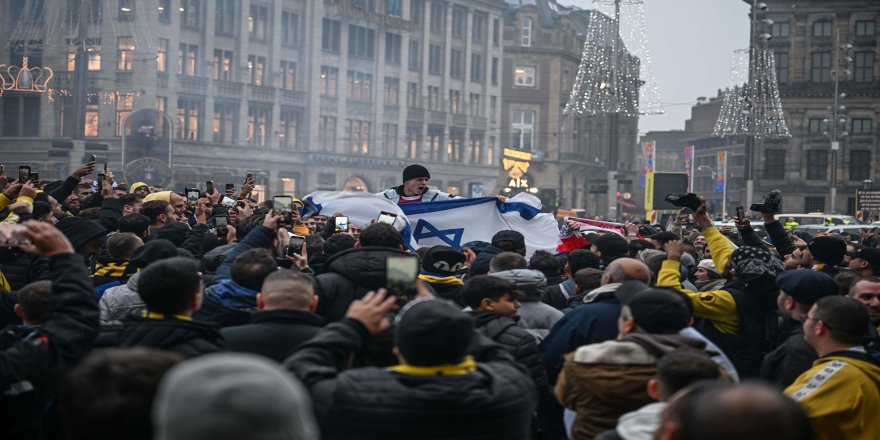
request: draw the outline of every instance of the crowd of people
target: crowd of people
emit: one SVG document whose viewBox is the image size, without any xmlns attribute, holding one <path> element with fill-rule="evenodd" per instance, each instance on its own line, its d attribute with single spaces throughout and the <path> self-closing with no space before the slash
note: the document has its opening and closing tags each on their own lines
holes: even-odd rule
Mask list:
<svg viewBox="0 0 880 440">
<path fill-rule="evenodd" d="M 93 181 L 96 163 L 89 161 L 62 182 L 17 181 L 0 174 L 0 320 L 0 438 L 19 439 L 627 439 L 880 439 L 880 251 L 874 230 L 855 235 L 790 232 L 773 217 L 779 203 L 762 204 L 763 230 L 755 231 L 747 218 L 735 218 L 736 228 L 716 228 L 703 201 L 689 214 L 681 213 L 670 227 L 626 223 L 625 234 L 581 229 L 576 221 L 561 223 L 559 249 L 528 250 L 524 234 L 507 229 L 460 247 L 436 246 L 408 249 L 399 231 L 384 221 L 344 228 L 336 221 L 345 214 L 302 216 L 300 199 L 288 213 L 252 199 L 253 182 L 190 196 L 140 183 L 119 183 L 107 168 Z M 396 203 L 434 203 L 452 196 L 429 188 L 429 170 L 415 164 L 405 168 L 401 185 L 378 194 Z M 401 288 L 389 284 L 389 264 L 415 258 L 418 276 Z"/>
</svg>

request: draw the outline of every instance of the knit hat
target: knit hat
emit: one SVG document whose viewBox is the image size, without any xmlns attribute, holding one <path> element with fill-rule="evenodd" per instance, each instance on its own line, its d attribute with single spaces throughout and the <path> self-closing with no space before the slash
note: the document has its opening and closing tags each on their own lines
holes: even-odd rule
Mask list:
<svg viewBox="0 0 880 440">
<path fill-rule="evenodd" d="M 834 278 L 823 272 L 808 270 L 787 270 L 777 276 L 776 281 L 779 288 L 784 293 L 794 298 L 797 303 L 808 305 L 813 305 L 820 297 L 836 295 L 839 293 L 839 287 Z"/>
<path fill-rule="evenodd" d="M 74 250 L 78 250 L 84 245 L 92 240 L 98 240 L 105 241 L 107 237 L 107 230 L 95 221 L 81 217 L 65 217 L 58 221 L 55 225 L 68 239 L 71 243 Z"/>
<path fill-rule="evenodd" d="M 307 392 L 296 379 L 277 364 L 259 356 L 237 353 L 222 353 L 206 355 L 177 365 L 168 372 L 158 388 L 153 410 L 155 438 L 161 440 L 229 440 L 246 438 L 256 440 L 309 440 L 319 438 Z"/>
<path fill-rule="evenodd" d="M 525 247 L 525 240 L 523 234 L 517 231 L 509 230 L 502 230 L 493 235 L 491 242 L 492 245 L 498 247 L 499 243 L 507 241 L 512 243 L 510 246 L 505 246 L 504 249 L 513 250 L 520 249 Z"/>
<path fill-rule="evenodd" d="M 648 333 L 659 334 L 665 334 L 676 333 L 687 326 L 690 321 L 690 314 L 682 297 L 669 291 L 658 289 L 647 289 L 631 296 L 624 304 L 629 307 L 636 325 Z"/>
<path fill-rule="evenodd" d="M 516 285 L 516 288 L 524 293 L 527 299 L 540 300 L 547 286 L 547 280 L 544 274 L 540 271 L 529 269 L 512 269 L 504 271 L 492 273 L 488 275 L 503 279 L 511 283 Z"/>
<path fill-rule="evenodd" d="M 130 260 L 130 265 L 142 269 L 155 262 L 160 260 L 179 256 L 178 250 L 172 242 L 164 239 L 151 239 L 142 246 L 136 249 Z"/>
<path fill-rule="evenodd" d="M 160 200 L 165 201 L 170 203 L 171 199 L 171 191 L 162 191 L 154 193 L 148 194 L 143 200 L 144 203 L 155 200 Z"/>
<path fill-rule="evenodd" d="M 665 252 L 655 249 L 648 248 L 650 249 L 644 249 L 640 251 L 637 255 L 637 259 L 643 263 L 647 264 L 648 261 L 655 256 L 660 255 L 665 255 Z"/>
<path fill-rule="evenodd" d="M 403 182 L 414 179 L 424 177 L 431 178 L 429 171 L 423 165 L 413 164 L 406 167 L 403 172 L 402 176 Z"/>
<path fill-rule="evenodd" d="M 142 182 L 137 182 L 133 184 L 129 190 L 130 193 L 135 193 L 139 188 L 144 187 L 146 187 L 149 191 L 149 187 L 146 183 Z"/>
<path fill-rule="evenodd" d="M 150 240 L 159 239 L 164 239 L 169 241 L 177 247 L 179 247 L 183 245 L 190 230 L 186 224 L 175 221 L 173 221 L 159 228 L 155 228 L 151 229 Z"/>
<path fill-rule="evenodd" d="M 422 258 L 421 264 L 423 272 L 439 274 L 446 276 L 452 276 L 458 273 L 466 263 L 466 256 L 462 253 L 448 246 L 438 245 L 432 247 L 427 250 Z"/>
<path fill-rule="evenodd" d="M 749 246 L 744 246 L 736 250 L 731 254 L 730 261 L 732 262 L 734 271 L 737 276 L 744 281 L 748 282 L 762 278 L 768 278 L 773 281 L 777 275 L 783 271 L 783 267 L 780 261 L 771 254 L 768 250 L 761 248 Z"/>
<path fill-rule="evenodd" d="M 808 248 L 815 259 L 823 263 L 831 265 L 837 265 L 841 263 L 846 253 L 846 245 L 845 241 L 839 238 L 830 236 L 820 236 L 812 239 L 808 244 Z"/>
<path fill-rule="evenodd" d="M 719 274 L 719 272 L 712 259 L 708 258 L 700 261 L 698 265 L 698 268 L 703 268 L 710 272 L 714 273 L 715 274 Z"/>
<path fill-rule="evenodd" d="M 440 300 L 428 299 L 426 300 L 416 300 L 409 303 L 402 309 L 395 320 L 394 341 L 401 354 L 411 366 L 431 366 L 461 363 L 476 335 L 472 318 L 450 303 Z"/>
</svg>

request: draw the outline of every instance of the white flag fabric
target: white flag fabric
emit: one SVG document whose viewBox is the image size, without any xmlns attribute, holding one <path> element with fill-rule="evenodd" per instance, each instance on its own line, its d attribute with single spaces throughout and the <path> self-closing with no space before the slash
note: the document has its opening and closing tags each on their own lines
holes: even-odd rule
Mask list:
<svg viewBox="0 0 880 440">
<path fill-rule="evenodd" d="M 359 191 L 355 192 L 317 191 L 306 196 L 303 200 L 304 204 L 304 215 L 313 215 L 317 214 L 330 216 L 339 211 L 349 218 L 349 222 L 361 228 L 365 228 L 378 218 L 379 214 L 384 211 L 398 216 L 393 225 L 397 230 L 403 230 L 406 225 L 405 216 L 397 204 L 382 196 Z"/>
</svg>

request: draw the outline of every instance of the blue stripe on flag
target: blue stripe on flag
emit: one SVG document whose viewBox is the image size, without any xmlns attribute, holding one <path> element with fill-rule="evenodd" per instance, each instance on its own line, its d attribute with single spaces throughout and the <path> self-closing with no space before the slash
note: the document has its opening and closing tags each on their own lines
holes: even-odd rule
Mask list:
<svg viewBox="0 0 880 440">
<path fill-rule="evenodd" d="M 495 202 L 500 213 L 514 212 L 518 212 L 522 218 L 529 220 L 535 217 L 541 210 L 525 203 L 515 202 L 500 203 L 496 197 L 482 197 L 480 198 L 458 198 L 447 200 L 430 202 L 414 203 L 407 203 L 399 205 L 405 215 L 416 215 L 436 212 L 472 206 L 490 202 Z"/>
</svg>

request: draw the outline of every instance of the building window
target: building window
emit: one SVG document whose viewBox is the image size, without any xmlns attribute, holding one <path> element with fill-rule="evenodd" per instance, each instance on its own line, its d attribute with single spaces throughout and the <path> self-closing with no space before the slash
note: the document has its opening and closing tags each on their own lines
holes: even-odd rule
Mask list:
<svg viewBox="0 0 880 440">
<path fill-rule="evenodd" d="M 515 70 L 515 79 L 514 83 L 516 86 L 533 87 L 535 86 L 535 81 L 536 67 L 532 66 L 516 66 L 514 70 Z"/>
<path fill-rule="evenodd" d="M 464 157 L 465 137 L 465 131 L 462 129 L 450 129 L 449 133 L 449 137 L 447 145 L 447 160 L 451 162 L 462 162 Z"/>
<path fill-rule="evenodd" d="M 168 51 L 169 45 L 169 39 L 159 38 L 157 46 L 157 72 L 167 72 Z"/>
<path fill-rule="evenodd" d="M 467 12 L 465 9 L 458 7 L 454 7 L 452 12 L 452 34 L 453 38 L 462 39 L 465 37 L 466 32 Z"/>
<path fill-rule="evenodd" d="M 322 24 L 322 50 L 329 52 L 339 53 L 340 49 L 340 39 L 341 31 L 340 22 L 332 19 L 324 18 Z"/>
<path fill-rule="evenodd" d="M 171 22 L 171 13 L 170 0 L 159 0 L 158 11 L 158 17 L 159 21 L 164 22 Z"/>
<path fill-rule="evenodd" d="M 789 27 L 789 22 L 774 22 L 771 27 L 771 36 L 779 38 L 785 38 L 789 37 L 790 28 Z"/>
<path fill-rule="evenodd" d="M 98 94 L 87 95 L 86 102 L 86 111 L 84 131 L 84 137 L 97 137 L 99 134 L 99 106 L 100 100 Z"/>
<path fill-rule="evenodd" d="M 531 111 L 513 111 L 511 124 L 512 132 L 512 139 L 511 144 L 513 148 L 526 151 L 532 151 L 535 117 L 535 112 Z"/>
<path fill-rule="evenodd" d="M 249 55 L 247 68 L 248 68 L 250 83 L 257 86 L 262 86 L 265 84 L 266 66 L 266 58 L 261 56 Z"/>
<path fill-rule="evenodd" d="M 74 39 L 67 39 L 67 57 L 66 68 L 68 72 L 74 72 L 76 64 L 76 58 L 78 50 L 78 45 Z M 157 46 L 157 53 L 159 49 Z"/>
<path fill-rule="evenodd" d="M 440 34 L 444 33 L 445 29 L 445 21 L 446 15 L 445 8 L 445 4 L 436 1 L 432 1 L 431 4 L 430 29 L 431 32 Z"/>
<path fill-rule="evenodd" d="M 116 127 L 115 136 L 123 136 L 126 120 L 131 113 L 133 108 L 134 95 L 126 93 L 116 95 Z"/>
<path fill-rule="evenodd" d="M 527 18 L 523 20 L 521 30 L 521 47 L 530 47 L 532 38 L 532 20 Z"/>
<path fill-rule="evenodd" d="M 832 37 L 832 21 L 822 20 L 824 21 L 818 21 L 813 23 L 813 30 L 812 35 L 815 37 Z"/>
<path fill-rule="evenodd" d="M 200 28 L 201 6 L 201 0 L 181 0 L 180 13 L 181 11 L 181 26 L 193 28 Z"/>
<path fill-rule="evenodd" d="M 462 78 L 464 69 L 464 56 L 462 50 L 453 48 L 450 52 L 450 76 L 453 78 Z"/>
<path fill-rule="evenodd" d="M 429 126 L 427 134 L 427 144 L 429 152 L 429 159 L 433 161 L 437 161 L 441 160 L 441 146 L 443 139 L 443 127 Z"/>
<path fill-rule="evenodd" d="M 473 82 L 481 83 L 484 81 L 483 74 L 483 60 L 481 54 L 471 54 L 471 69 L 470 80 Z"/>
<path fill-rule="evenodd" d="M 88 63 L 88 71 L 101 71 L 101 38 L 91 38 L 86 40 L 86 48 Z"/>
<path fill-rule="evenodd" d="M 398 105 L 399 89 L 399 79 L 394 77 L 384 77 L 383 101 L 385 105 Z"/>
<path fill-rule="evenodd" d="M 491 81 L 492 85 L 497 85 L 498 83 L 498 75 L 499 59 L 496 57 L 492 57 L 491 70 Z"/>
<path fill-rule="evenodd" d="M 179 46 L 178 60 L 179 58 L 178 70 L 178 74 L 189 76 L 197 76 L 198 56 L 198 45 L 190 45 L 181 43 Z"/>
<path fill-rule="evenodd" d="M 374 60 L 375 42 L 375 30 L 353 25 L 349 25 L 348 32 L 348 52 L 349 56 L 357 57 Z"/>
<path fill-rule="evenodd" d="M 484 13 L 474 13 L 472 21 L 472 41 L 479 44 L 483 44 L 485 42 L 485 38 L 487 22 L 487 15 Z"/>
<path fill-rule="evenodd" d="M 236 34 L 235 17 L 238 13 L 238 9 L 236 4 L 237 0 L 217 0 L 215 12 L 215 32 L 218 33 L 232 35 Z"/>
<path fill-rule="evenodd" d="M 501 24 L 499 19 L 495 18 L 493 21 L 492 37 L 493 47 L 499 47 L 500 43 L 500 30 Z"/>
<path fill-rule="evenodd" d="M 289 109 L 282 109 L 280 115 L 279 137 L 280 147 L 288 149 L 298 149 L 298 129 L 301 112 Z"/>
<path fill-rule="evenodd" d="M 418 159 L 420 156 L 419 148 L 421 136 L 421 126 L 415 125 L 408 125 L 406 135 L 406 157 L 409 159 Z"/>
<path fill-rule="evenodd" d="M 156 97 L 156 102 L 155 109 L 156 111 L 164 113 L 166 111 L 167 105 L 167 97 L 159 96 Z"/>
<path fill-rule="evenodd" d="M 764 160 L 764 179 L 779 180 L 784 179 L 785 161 L 785 149 L 766 149 L 764 152 L 765 159 Z"/>
<path fill-rule="evenodd" d="M 350 99 L 364 101 L 370 101 L 372 98 L 372 89 L 373 75 L 371 74 L 349 70 L 347 73 L 347 98 Z"/>
<path fill-rule="evenodd" d="M 370 122 L 358 120 L 348 119 L 346 121 L 346 136 L 349 142 L 351 152 L 357 154 L 369 154 L 369 146 L 370 130 L 371 126 Z"/>
<path fill-rule="evenodd" d="M 17 96 L 7 95 L 2 98 L 3 110 L 3 136 L 20 137 L 18 136 L 33 137 L 39 136 L 40 112 L 40 96 Z M 97 136 L 98 124 L 98 97 L 87 97 L 86 126 L 86 136 Z M 95 118 L 90 125 L 90 117 Z"/>
<path fill-rule="evenodd" d="M 299 15 L 295 13 L 286 11 L 282 13 L 282 45 L 293 46 L 299 44 Z"/>
<path fill-rule="evenodd" d="M 874 51 L 860 51 L 854 53 L 854 71 L 853 80 L 856 82 L 872 82 L 874 78 Z"/>
<path fill-rule="evenodd" d="M 460 113 L 461 95 L 460 90 L 449 89 L 449 111 L 452 113 Z"/>
<path fill-rule="evenodd" d="M 495 158 L 495 136 L 489 136 L 488 140 L 488 144 L 486 150 L 486 165 L 490 166 L 494 166 Z"/>
<path fill-rule="evenodd" d="M 819 118 L 810 118 L 808 124 L 808 133 L 813 134 L 823 134 L 828 131 L 828 123 L 827 119 Z"/>
<path fill-rule="evenodd" d="M 266 146 L 267 144 L 271 118 L 271 109 L 262 107 L 251 107 L 248 109 L 247 132 L 247 143 L 251 145 L 260 146 Z"/>
<path fill-rule="evenodd" d="M 831 78 L 831 52 L 813 52 L 812 55 L 811 82 L 830 82 Z"/>
<path fill-rule="evenodd" d="M 251 4 L 249 9 L 248 26 L 249 35 L 250 39 L 266 41 L 268 32 L 268 8 L 265 6 Z"/>
<path fill-rule="evenodd" d="M 430 74 L 439 75 L 443 75 L 443 46 L 436 44 L 429 44 L 429 67 L 428 69 Z"/>
<path fill-rule="evenodd" d="M 856 21 L 855 26 L 855 32 L 856 36 L 863 37 L 869 37 L 875 35 L 875 21 L 871 20 L 869 21 Z"/>
<path fill-rule="evenodd" d="M 402 11 L 401 0 L 386 0 L 385 5 L 385 13 L 390 16 L 397 17 L 402 17 Z"/>
<path fill-rule="evenodd" d="M 318 140 L 322 151 L 335 151 L 336 133 L 336 118 L 331 116 L 320 116 L 318 122 Z"/>
<path fill-rule="evenodd" d="M 495 96 L 490 96 L 489 113 L 489 119 L 492 123 L 496 122 L 497 104 L 497 97 Z"/>
<path fill-rule="evenodd" d="M 409 45 L 409 54 L 408 67 L 410 71 L 418 71 L 421 69 L 420 48 L 420 42 L 416 40 L 410 40 Z"/>
<path fill-rule="evenodd" d="M 850 180 L 857 181 L 863 181 L 871 178 L 871 150 L 850 150 L 850 161 L 849 168 Z"/>
<path fill-rule="evenodd" d="M 121 71 L 131 71 L 133 68 L 134 53 L 135 47 L 133 37 L 118 37 L 117 62 L 117 69 Z"/>
<path fill-rule="evenodd" d="M 212 141 L 225 144 L 234 144 L 237 136 L 237 126 L 239 107 L 238 103 L 224 102 L 215 102 L 214 107 L 214 114 L 212 128 Z"/>
<path fill-rule="evenodd" d="M 321 95 L 330 96 L 336 96 L 337 94 L 338 68 L 327 66 L 321 66 L 320 87 L 320 91 Z"/>
<path fill-rule="evenodd" d="M 385 33 L 385 59 L 386 63 L 395 64 L 399 65 L 401 61 L 402 39 L 401 34 Z"/>
<path fill-rule="evenodd" d="M 233 71 L 232 69 L 234 56 L 232 51 L 227 51 L 219 49 L 214 49 L 214 80 L 232 81 L 233 77 L 232 78 Z"/>
<path fill-rule="evenodd" d="M 383 156 L 388 157 L 398 157 L 397 144 L 397 136 L 398 128 L 397 124 L 385 123 L 383 126 Z"/>
<path fill-rule="evenodd" d="M 806 213 L 815 212 L 824 212 L 825 208 L 825 198 L 821 196 L 806 196 L 805 199 L 805 204 L 804 208 Z"/>
<path fill-rule="evenodd" d="M 422 24 L 422 20 L 423 0 L 410 0 L 410 21 L 415 29 L 420 29 Z"/>
<path fill-rule="evenodd" d="M 873 134 L 873 119 L 861 118 L 857 119 L 853 118 L 852 121 L 852 129 L 851 131 L 853 135 L 860 135 Z"/>
<path fill-rule="evenodd" d="M 783 83 L 788 81 L 789 65 L 789 54 L 785 52 L 776 52 L 775 54 L 776 74 L 778 82 Z"/>
<path fill-rule="evenodd" d="M 807 180 L 819 180 L 823 181 L 827 179 L 828 157 L 828 152 L 825 150 L 807 150 Z"/>
<path fill-rule="evenodd" d="M 297 63 L 290 61 L 281 61 L 280 67 L 281 73 L 282 82 L 281 87 L 285 90 L 296 90 L 296 85 Z"/>
<path fill-rule="evenodd" d="M 419 108 L 419 87 L 418 83 L 412 82 L 408 82 L 407 87 L 407 106 L 410 108 Z"/>
<path fill-rule="evenodd" d="M 480 109 L 481 111 L 480 104 L 480 94 L 474 93 L 469 93 L 469 100 L 470 114 L 473 116 L 480 116 L 481 114 Z"/>
<path fill-rule="evenodd" d="M 428 96 L 428 110 L 435 111 L 440 111 L 440 86 L 430 86 L 430 84 L 427 88 Z"/>
<path fill-rule="evenodd" d="M 473 164 L 482 164 L 482 153 L 483 133 L 471 133 L 469 140 L 468 149 L 469 152 L 468 157 L 468 163 Z"/>
<path fill-rule="evenodd" d="M 190 140 L 200 140 L 200 119 L 202 104 L 201 100 L 188 98 L 179 98 L 177 106 L 177 119 L 176 123 L 177 139 Z"/>
</svg>

